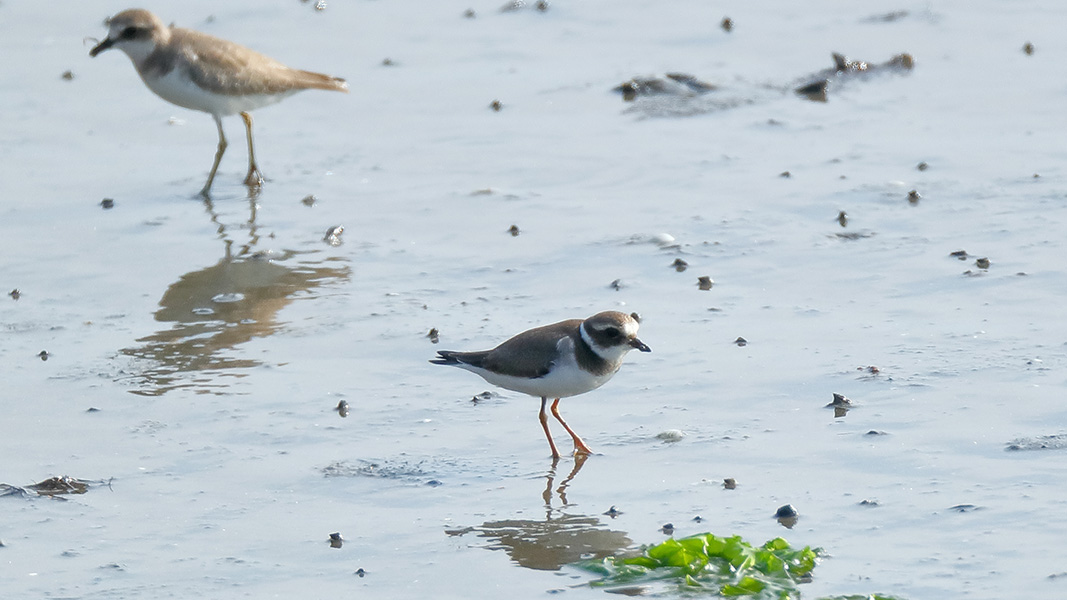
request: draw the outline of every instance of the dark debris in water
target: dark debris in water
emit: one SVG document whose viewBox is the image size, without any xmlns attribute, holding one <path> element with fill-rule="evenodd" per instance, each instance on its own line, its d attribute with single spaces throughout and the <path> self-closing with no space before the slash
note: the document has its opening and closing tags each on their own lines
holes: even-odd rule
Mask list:
<svg viewBox="0 0 1067 600">
<path fill-rule="evenodd" d="M 799 513 L 791 504 L 787 504 L 778 508 L 774 516 L 777 521 L 783 526 L 788 529 L 792 529 L 795 526 L 799 519 Z"/>
<path fill-rule="evenodd" d="M 335 225 L 326 230 L 323 240 L 329 245 L 335 247 L 339 246 L 343 244 L 341 237 L 344 231 L 343 225 Z"/>
<path fill-rule="evenodd" d="M 693 75 L 682 73 L 667 73 L 664 78 L 656 77 L 635 77 L 615 87 L 611 90 L 621 94 L 625 102 L 633 102 L 637 97 L 665 95 L 678 96 L 688 96 L 704 94 L 716 90 L 716 86 L 700 80 Z"/>
<path fill-rule="evenodd" d="M 84 494 L 92 488 L 105 485 L 110 487 L 112 480 L 84 480 L 66 476 L 55 476 L 36 483 L 22 487 L 12 485 L 0 482 L 0 497 L 9 496 L 30 497 L 36 495 L 51 497 L 66 495 Z"/>
<path fill-rule="evenodd" d="M 832 56 L 834 63 L 834 67 L 819 72 L 809 77 L 806 83 L 797 85 L 794 89 L 795 93 L 809 100 L 817 102 L 827 102 L 831 84 L 867 76 L 873 73 L 880 72 L 907 73 L 914 67 L 914 59 L 910 54 L 904 53 L 894 56 L 884 63 L 877 64 L 851 59 L 840 53 L 834 52 Z"/>
<path fill-rule="evenodd" d="M 847 397 L 842 394 L 836 393 L 832 393 L 833 399 L 826 407 L 853 407 L 852 401 Z"/>
<path fill-rule="evenodd" d="M 1006 451 L 1056 450 L 1067 448 L 1067 434 L 1055 434 L 1049 435 L 1030 437 L 1023 437 L 1013 440 L 1006 445 Z"/>
<path fill-rule="evenodd" d="M 841 232 L 835 233 L 832 237 L 842 240 L 848 241 L 852 241 L 874 237 L 876 234 L 873 232 L 866 231 L 862 232 Z"/>
<path fill-rule="evenodd" d="M 478 403 L 487 401 L 495 398 L 500 395 L 492 391 L 488 391 L 488 390 L 476 395 L 471 398 L 471 403 L 477 405 Z"/>
<path fill-rule="evenodd" d="M 434 481 L 440 484 L 440 480 L 433 477 L 431 473 L 425 469 L 425 460 L 412 461 L 400 460 L 390 460 L 378 462 L 360 459 L 355 461 L 337 461 L 322 468 L 323 475 L 328 478 L 335 477 L 368 477 L 402 481 L 414 480 L 414 482 L 423 483 Z"/>
</svg>

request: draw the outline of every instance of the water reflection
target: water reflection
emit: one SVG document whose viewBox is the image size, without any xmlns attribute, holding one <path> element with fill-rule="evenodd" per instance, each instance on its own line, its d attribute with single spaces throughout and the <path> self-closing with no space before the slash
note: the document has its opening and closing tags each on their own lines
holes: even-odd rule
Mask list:
<svg viewBox="0 0 1067 600">
<path fill-rule="evenodd" d="M 574 467 L 557 487 L 555 483 L 558 460 L 554 460 L 546 476 L 547 484 L 542 496 L 545 503 L 546 517 L 542 520 L 512 519 L 486 522 L 481 525 L 445 532 L 449 535 L 461 536 L 471 533 L 488 540 L 482 547 L 492 550 L 504 550 L 519 566 L 539 570 L 558 570 L 563 566 L 585 559 L 612 556 L 633 543 L 624 532 L 608 529 L 598 517 L 564 512 L 569 505 L 566 496 L 567 488 L 580 471 L 588 456 L 576 456 Z M 559 509 L 551 507 L 554 491 L 563 504 Z"/>
<path fill-rule="evenodd" d="M 256 201 L 250 193 L 250 217 L 244 229 L 248 237 L 238 246 L 220 221 L 210 200 L 204 202 L 224 246 L 224 255 L 216 264 L 184 274 L 164 292 L 154 317 L 167 327 L 138 340 L 137 346 L 120 350 L 125 355 L 150 361 L 150 365 L 136 375 L 138 386 L 132 393 L 156 397 L 176 388 L 193 387 L 204 391 L 226 387 L 219 376 L 240 377 L 244 375 L 233 370 L 257 366 L 259 362 L 231 351 L 251 339 L 269 336 L 280 330 L 284 324 L 278 317 L 280 310 L 296 298 L 325 284 L 348 281 L 351 269 L 337 257 L 310 259 L 318 252 L 256 250 L 260 238 L 255 225 Z"/>
</svg>

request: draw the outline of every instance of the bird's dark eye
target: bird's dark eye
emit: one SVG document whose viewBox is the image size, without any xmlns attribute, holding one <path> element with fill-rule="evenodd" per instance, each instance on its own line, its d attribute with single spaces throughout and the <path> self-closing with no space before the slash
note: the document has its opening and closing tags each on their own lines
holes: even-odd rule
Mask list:
<svg viewBox="0 0 1067 600">
<path fill-rule="evenodd" d="M 615 339 L 620 335 L 620 331 L 614 327 L 609 327 L 604 330 L 604 334 L 609 338 Z"/>
<path fill-rule="evenodd" d="M 132 26 L 124 28 L 120 35 L 121 39 L 129 40 L 135 38 L 137 34 L 137 29 Z"/>
</svg>

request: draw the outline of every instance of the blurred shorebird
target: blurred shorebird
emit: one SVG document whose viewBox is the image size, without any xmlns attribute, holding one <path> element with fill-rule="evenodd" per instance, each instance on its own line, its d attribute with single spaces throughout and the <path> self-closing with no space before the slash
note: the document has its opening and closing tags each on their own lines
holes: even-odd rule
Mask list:
<svg viewBox="0 0 1067 600">
<path fill-rule="evenodd" d="M 138 8 L 120 12 L 110 19 L 108 37 L 89 51 L 92 58 L 109 48 L 117 48 L 128 55 L 146 86 L 161 98 L 175 105 L 212 114 L 218 129 L 219 141 L 212 168 L 200 195 L 207 197 L 227 145 L 221 122 L 223 116 L 240 114 L 245 123 L 249 152 L 249 168 L 244 183 L 252 188 L 264 182 L 254 157 L 251 110 L 273 104 L 304 89 L 320 89 L 347 92 L 348 87 L 343 79 L 290 68 L 264 55 L 229 41 L 196 31 L 166 25 L 153 13 Z"/>
</svg>

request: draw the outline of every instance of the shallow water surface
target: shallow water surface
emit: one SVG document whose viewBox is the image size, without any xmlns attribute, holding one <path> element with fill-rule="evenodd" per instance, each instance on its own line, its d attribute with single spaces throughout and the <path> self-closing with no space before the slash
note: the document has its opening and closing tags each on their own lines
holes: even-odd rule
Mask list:
<svg viewBox="0 0 1067 600">
<path fill-rule="evenodd" d="M 604 596 L 572 562 L 660 542 L 667 522 L 678 537 L 706 531 L 762 542 L 777 536 L 827 551 L 803 597 L 881 592 L 905 598 L 1057 597 L 1067 593 L 1067 568 L 1056 551 L 1065 535 L 1064 368 L 1067 361 L 1065 226 L 1067 211 L 1064 7 L 1049 1 L 867 5 L 826 0 L 813 3 L 567 3 L 502 12 L 499 4 L 309 3 L 194 2 L 155 7 L 163 19 L 241 42 L 294 66 L 347 77 L 350 95 L 307 92 L 256 113 L 257 159 L 269 179 L 257 195 L 241 185 L 246 161 L 237 118 L 224 121 L 231 141 L 209 203 L 197 198 L 217 141 L 210 117 L 168 105 L 148 92 L 120 52 L 89 58 L 85 36 L 103 37 L 102 19 L 120 7 L 87 1 L 45 14 L 35 3 L 0 3 L 0 45 L 8 59 L 0 73 L 1 233 L 6 245 L 0 265 L 0 295 L 1 482 L 21 488 L 57 475 L 98 482 L 82 495 L 1 495 L 0 573 L 10 596 L 82 598 L 327 596 L 359 589 L 378 598 Z M 639 312 L 650 354 L 634 353 L 606 387 L 561 403 L 564 416 L 598 454 L 552 462 L 537 420 L 538 400 L 490 387 L 472 374 L 427 363 L 437 349 L 485 349 L 526 328 L 610 309 Z M 791 89 L 831 65 L 832 51 L 876 64 L 907 51 L 914 69 L 833 80 L 825 103 L 805 100 Z M 610 90 L 629 79 L 688 73 L 718 88 L 707 93 L 624 98 Z M 800 521 L 787 531 L 772 516 L 784 503 L 797 507 Z M 826 406 L 836 392 L 854 401 L 843 415 Z M 323 239 L 338 224 L 345 228 L 336 246 Z"/>
</svg>

